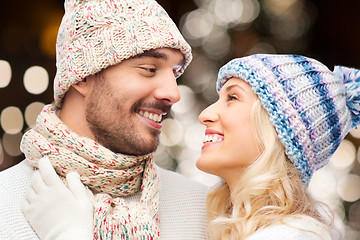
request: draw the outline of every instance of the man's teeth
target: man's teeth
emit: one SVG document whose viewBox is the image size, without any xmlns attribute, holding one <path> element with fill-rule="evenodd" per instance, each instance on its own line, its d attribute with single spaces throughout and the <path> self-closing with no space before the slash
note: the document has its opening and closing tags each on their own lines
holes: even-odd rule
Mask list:
<svg viewBox="0 0 360 240">
<path fill-rule="evenodd" d="M 139 111 L 139 114 L 155 122 L 161 122 L 162 116 L 162 115 L 154 113 L 150 113 L 146 111 Z"/>
<path fill-rule="evenodd" d="M 216 135 L 205 135 L 204 139 L 203 140 L 204 145 L 206 143 L 214 142 L 218 142 L 223 141 L 223 137 L 220 136 L 215 134 Z"/>
</svg>

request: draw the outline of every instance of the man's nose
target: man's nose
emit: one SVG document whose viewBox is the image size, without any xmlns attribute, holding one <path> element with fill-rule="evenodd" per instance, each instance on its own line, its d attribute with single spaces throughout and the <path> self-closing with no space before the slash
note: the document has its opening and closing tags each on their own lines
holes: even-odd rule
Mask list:
<svg viewBox="0 0 360 240">
<path fill-rule="evenodd" d="M 157 89 L 155 91 L 155 97 L 160 100 L 164 100 L 169 102 L 169 103 L 173 104 L 179 101 L 180 99 L 180 94 L 176 79 L 173 73 L 171 71 L 171 74 L 166 74 L 161 81 L 159 81 Z"/>
</svg>

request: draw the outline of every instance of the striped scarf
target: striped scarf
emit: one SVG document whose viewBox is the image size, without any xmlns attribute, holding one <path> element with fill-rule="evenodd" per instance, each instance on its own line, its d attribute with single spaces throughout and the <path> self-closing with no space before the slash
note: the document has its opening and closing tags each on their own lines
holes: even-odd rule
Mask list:
<svg viewBox="0 0 360 240">
<path fill-rule="evenodd" d="M 38 163 L 38 159 L 47 156 L 59 176 L 64 179 L 67 174 L 74 171 L 79 172 L 82 182 L 94 193 L 94 239 L 159 239 L 159 203 L 158 188 L 159 182 L 157 169 L 152 158 L 152 154 L 140 156 L 132 156 L 115 153 L 88 138 L 82 137 L 71 131 L 57 116 L 54 105 L 47 105 L 38 116 L 36 126 L 24 134 L 21 144 L 21 151 L 25 154 L 27 163 L 36 169 Z M 131 195 L 141 190 L 140 202 L 128 202 L 123 198 Z"/>
</svg>

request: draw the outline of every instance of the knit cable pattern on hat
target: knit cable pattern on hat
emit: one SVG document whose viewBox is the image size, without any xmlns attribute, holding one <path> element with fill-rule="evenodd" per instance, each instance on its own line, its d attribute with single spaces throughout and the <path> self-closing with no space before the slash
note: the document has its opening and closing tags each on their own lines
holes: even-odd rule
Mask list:
<svg viewBox="0 0 360 240">
<path fill-rule="evenodd" d="M 60 120 L 56 114 L 54 105 L 46 105 L 37 119 L 36 126 L 24 134 L 21 144 L 21 150 L 25 154 L 27 163 L 35 168 L 38 166 L 38 159 L 47 156 L 59 176 L 64 179 L 68 173 L 75 171 L 79 173 L 82 182 L 91 190 L 94 195 L 94 239 L 159 239 L 160 222 L 159 217 L 158 172 L 151 155 L 131 156 L 114 153 L 90 139 L 80 136 L 73 132 Z M 143 191 L 139 202 L 126 202 L 123 198 L 139 191 Z"/>
<path fill-rule="evenodd" d="M 186 42 L 175 24 L 162 7 L 155 0 L 65 0 L 65 13 L 60 26 L 56 45 L 57 59 L 56 63 L 57 69 L 54 84 L 54 96 L 56 105 L 61 106 L 62 99 L 65 94 L 71 85 L 83 80 L 87 76 L 94 74 L 108 67 L 119 63 L 124 60 L 136 55 L 143 53 L 148 50 L 160 48 L 171 48 L 180 50 L 186 59 L 183 67 L 176 73 L 179 77 L 191 61 L 192 58 L 190 45 Z"/>
<path fill-rule="evenodd" d="M 314 172 L 327 164 L 330 158 L 338 147 L 340 143 L 351 129 L 359 123 L 359 114 L 359 74 L 357 70 L 346 68 L 347 73 L 338 68 L 338 74 L 334 74 L 323 64 L 313 59 L 296 55 L 271 55 L 260 54 L 232 60 L 220 69 L 217 82 L 217 90 L 218 92 L 228 79 L 235 77 L 241 78 L 250 84 L 253 90 L 258 96 L 264 108 L 268 113 L 288 156 L 297 169 L 304 184 L 308 184 Z M 352 93 L 349 89 L 353 89 Z"/>
</svg>

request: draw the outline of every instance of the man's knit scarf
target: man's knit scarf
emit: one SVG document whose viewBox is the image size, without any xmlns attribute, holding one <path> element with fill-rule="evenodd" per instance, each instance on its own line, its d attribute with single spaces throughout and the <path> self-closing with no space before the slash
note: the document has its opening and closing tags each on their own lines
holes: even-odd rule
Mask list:
<svg viewBox="0 0 360 240">
<path fill-rule="evenodd" d="M 60 178 L 65 178 L 66 174 L 75 171 L 79 173 L 82 181 L 94 194 L 94 239 L 159 239 L 159 219 L 158 172 L 151 155 L 137 156 L 131 156 L 115 153 L 88 138 L 82 137 L 73 132 L 58 118 L 53 105 L 46 105 L 37 119 L 36 126 L 24 134 L 21 144 L 21 150 L 25 154 L 27 162 L 35 169 L 38 165 L 38 160 L 47 155 Z M 129 196 L 141 190 L 140 202 L 126 202 L 123 197 Z"/>
</svg>

